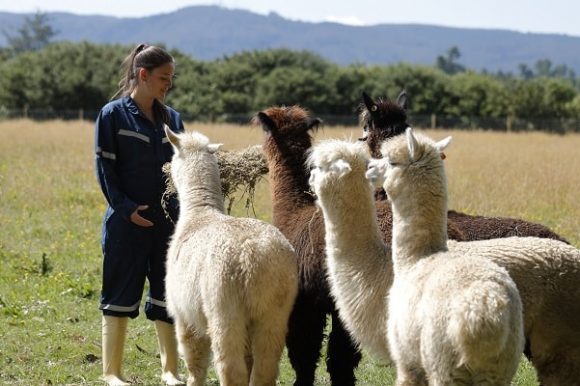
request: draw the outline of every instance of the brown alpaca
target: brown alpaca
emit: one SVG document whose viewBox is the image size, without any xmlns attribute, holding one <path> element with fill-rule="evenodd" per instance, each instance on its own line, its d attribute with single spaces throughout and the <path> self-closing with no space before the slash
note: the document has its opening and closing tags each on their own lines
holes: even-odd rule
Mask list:
<svg viewBox="0 0 580 386">
<path fill-rule="evenodd" d="M 363 127 L 364 137 L 360 140 L 366 140 L 373 158 L 382 158 L 380 150 L 381 144 L 387 139 L 403 133 L 408 126 L 406 122 L 407 97 L 405 91 L 399 94 L 396 102 L 380 98 L 375 101 L 367 94 L 363 92 L 363 103 L 360 108 L 359 120 Z M 451 210 L 448 213 L 448 219 L 462 235 L 462 241 L 483 240 L 516 236 L 524 237 L 531 236 L 555 239 L 568 243 L 566 240 L 543 225 L 513 218 L 474 216 Z M 375 197 L 379 200 L 387 199 L 384 191 L 381 187 L 375 193 Z"/>
<path fill-rule="evenodd" d="M 294 247 L 299 261 L 299 291 L 293 311 L 290 317 L 287 344 L 289 359 L 296 373 L 295 386 L 310 386 L 314 384 L 314 375 L 322 344 L 327 315 L 331 315 L 332 327 L 328 342 L 327 367 L 333 386 L 350 386 L 355 384 L 354 370 L 360 361 L 361 356 L 338 316 L 338 312 L 330 293 L 326 271 L 324 225 L 322 213 L 316 209 L 314 196 L 309 193 L 309 172 L 304 168 L 308 153 L 312 146 L 311 131 L 317 128 L 321 122 L 318 118 L 311 119 L 307 111 L 297 106 L 291 107 L 272 107 L 257 114 L 253 121 L 257 124 L 261 124 L 266 133 L 263 149 L 268 162 L 273 211 L 273 224 L 278 227 Z M 392 224 L 392 218 L 389 201 L 377 201 L 377 211 L 379 226 L 385 242 L 390 243 Z M 460 234 L 451 224 L 448 231 L 451 239 L 462 239 Z"/>
</svg>

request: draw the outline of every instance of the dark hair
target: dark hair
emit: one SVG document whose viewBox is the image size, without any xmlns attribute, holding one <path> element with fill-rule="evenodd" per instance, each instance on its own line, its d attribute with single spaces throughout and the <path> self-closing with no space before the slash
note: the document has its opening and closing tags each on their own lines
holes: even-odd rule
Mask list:
<svg viewBox="0 0 580 386">
<path fill-rule="evenodd" d="M 137 85 L 137 75 L 140 67 L 150 71 L 165 64 L 174 62 L 174 58 L 163 48 L 142 43 L 135 47 L 127 57 L 123 61 L 121 65 L 121 79 L 119 83 L 119 89 L 111 99 L 130 95 L 134 90 Z M 168 124 L 169 118 L 166 107 L 155 98 L 153 105 L 153 112 L 156 120 L 161 120 Z"/>
</svg>

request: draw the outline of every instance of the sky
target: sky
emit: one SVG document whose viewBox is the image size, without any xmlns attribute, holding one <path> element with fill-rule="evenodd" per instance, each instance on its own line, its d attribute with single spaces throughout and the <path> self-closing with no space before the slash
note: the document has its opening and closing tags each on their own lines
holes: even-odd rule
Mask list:
<svg viewBox="0 0 580 386">
<path fill-rule="evenodd" d="M 330 21 L 353 25 L 371 25 L 385 23 L 403 24 L 410 23 L 429 24 L 442 26 L 495 29 L 505 29 L 522 32 L 551 33 L 580 36 L 580 0 L 574 0 L 208 0 L 204 1 L 178 0 L 38 0 L 0 0 L 0 11 L 20 13 L 64 11 L 79 14 L 95 14 L 122 17 L 138 17 L 171 12 L 190 5 L 218 5 L 226 8 L 247 10 L 261 14 L 274 12 L 288 19 L 313 22 Z"/>
</svg>

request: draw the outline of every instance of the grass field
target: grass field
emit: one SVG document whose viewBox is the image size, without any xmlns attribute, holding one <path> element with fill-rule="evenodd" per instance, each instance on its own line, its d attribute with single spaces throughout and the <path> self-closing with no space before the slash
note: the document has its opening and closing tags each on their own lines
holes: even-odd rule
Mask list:
<svg viewBox="0 0 580 386">
<path fill-rule="evenodd" d="M 87 122 L 36 122 L 23 121 L 0 121 L 0 385 L 98 385 L 101 368 L 99 292 L 100 286 L 101 255 L 99 246 L 101 218 L 105 205 L 94 174 L 93 125 Z M 555 136 L 544 134 L 508 134 L 473 131 L 469 132 L 451 132 L 455 140 L 446 152 L 451 208 L 469 213 L 519 217 L 546 225 L 580 248 L 580 201 L 577 196 L 580 186 L 580 135 Z M 157 385 L 159 363 L 153 326 L 142 316 L 130 322 L 124 371 L 138 385 Z M 261 128 L 247 126 L 190 124 L 188 128 L 202 131 L 215 142 L 223 142 L 226 149 L 239 149 L 263 141 Z M 391 368 L 374 362 L 366 356 L 357 372 L 360 385 L 393 385 L 394 374 Z M 240 200 L 233 209 L 236 215 L 254 215 L 267 221 L 272 218 L 267 178 L 258 186 L 253 211 L 245 207 L 245 200 Z M 537 386 L 534 372 L 528 362 L 523 360 L 514 385 Z M 325 128 L 316 137 L 355 137 L 360 133 L 357 128 Z M 281 365 L 280 385 L 292 385 L 293 373 L 285 357 Z M 317 378 L 317 385 L 330 384 L 322 366 Z M 439 139 L 450 132 L 430 130 L 429 135 Z M 212 371 L 208 382 L 214 385 L 218 382 Z"/>
</svg>

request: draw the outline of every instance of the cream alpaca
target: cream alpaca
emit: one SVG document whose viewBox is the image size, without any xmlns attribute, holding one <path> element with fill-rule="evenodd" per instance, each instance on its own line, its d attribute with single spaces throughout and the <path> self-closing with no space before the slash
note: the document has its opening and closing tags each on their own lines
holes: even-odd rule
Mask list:
<svg viewBox="0 0 580 386">
<path fill-rule="evenodd" d="M 284 345 L 288 320 L 297 291 L 297 264 L 293 248 L 276 228 L 262 221 L 248 218 L 236 218 L 225 215 L 217 161 L 214 153 L 219 145 L 209 144 L 208 139 L 199 133 L 175 134 L 166 127 L 166 133 L 175 150 L 171 166 L 171 174 L 180 202 L 180 215 L 168 250 L 166 285 L 167 308 L 175 320 L 177 337 L 188 368 L 188 386 L 202 386 L 205 382 L 211 349 L 214 355 L 215 366 L 221 385 L 274 385 L 278 372 L 278 365 Z"/>
<path fill-rule="evenodd" d="M 369 151 L 360 145 L 346 146 L 343 154 L 328 152 L 322 159 L 320 150 L 310 156 L 310 160 L 316 176 L 311 179 L 324 212 L 328 244 L 328 267 L 333 297 L 337 298 L 341 317 L 355 339 L 365 349 L 388 355 L 386 340 L 387 313 L 377 311 L 386 309 L 387 295 L 393 276 L 390 251 L 376 234 L 376 212 L 372 200 L 373 190 L 366 180 L 364 175 Z M 570 385 L 580 378 L 580 333 L 577 328 L 580 320 L 580 251 L 564 243 L 547 239 L 511 237 L 512 238 L 460 243 L 449 241 L 449 248 L 455 252 L 475 254 L 490 259 L 507 270 L 517 286 L 522 300 L 524 312 L 524 332 L 535 354 L 531 361 L 544 375 L 542 381 L 544 385 Z M 329 173 L 331 164 L 340 159 L 348 162 L 350 170 L 343 171 L 340 179 L 336 173 Z M 334 165 L 334 171 L 341 169 Z"/>
<path fill-rule="evenodd" d="M 428 379 L 430 385 L 473 384 L 480 383 L 508 386 L 516 371 L 523 348 L 522 306 L 517 288 L 505 269 L 478 255 L 447 251 L 447 185 L 441 154 L 451 138 L 435 143 L 426 137 L 416 136 L 409 127 L 404 135 L 392 140 L 385 149 L 385 161 L 377 161 L 387 165 L 383 187 L 391 200 L 393 212 L 393 243 L 394 282 L 389 292 L 388 335 L 389 347 L 397 369 L 397 385 L 411 385 L 424 383 Z"/>
<path fill-rule="evenodd" d="M 320 167 L 312 171 L 311 182 L 319 199 L 325 218 L 329 275 L 341 314 L 351 331 L 362 325 L 366 327 L 359 336 L 363 346 L 369 347 L 369 342 L 382 345 L 383 352 L 387 346 L 384 336 L 388 336 L 390 352 L 397 366 L 398 385 L 420 384 L 425 381 L 425 372 L 434 381 L 438 374 L 452 377 L 454 368 L 470 366 L 480 376 L 487 370 L 497 370 L 498 376 L 506 385 L 516 371 L 523 346 L 520 299 L 515 286 L 505 270 L 486 260 L 451 256 L 440 256 L 401 262 L 394 258 L 395 274 L 388 308 L 385 296 L 376 296 L 375 291 L 385 294 L 390 281 L 380 277 L 383 272 L 377 266 L 387 266 L 388 256 L 380 238 L 369 238 L 368 234 L 378 234 L 373 216 L 365 219 L 351 215 L 352 222 L 340 219 L 345 209 L 357 213 L 355 208 L 344 208 L 358 205 L 349 197 L 367 194 L 370 198 L 361 202 L 372 203 L 369 184 L 364 178 L 366 159 L 358 144 L 332 141 L 315 148 L 311 157 L 313 164 Z M 473 296 L 482 296 L 490 302 L 505 305 L 487 308 L 473 301 Z M 409 312 L 405 305 L 416 306 L 432 318 Z M 440 377 L 434 385 L 450 384 L 451 378 Z M 367 332 L 383 331 L 383 339 L 376 339 Z M 364 246 L 369 244 L 376 248 L 374 253 Z M 393 337 L 400 338 L 396 345 L 391 343 Z M 380 347 L 371 347 L 372 352 L 380 352 Z M 446 320 L 453 320 L 457 324 L 449 326 Z M 379 283 L 383 286 L 375 289 L 372 283 Z M 502 368 L 496 369 L 494 363 L 502 363 Z M 447 336 L 448 330 L 455 332 L 452 337 Z M 347 196 L 336 190 L 349 191 Z M 352 275 L 354 268 L 360 279 Z M 471 319 L 462 315 L 472 313 Z M 444 237 L 442 244 L 444 251 L 446 246 Z M 360 212 L 364 216 L 369 209 Z M 394 235 L 398 226 L 394 223 Z M 475 353 L 486 353 L 477 357 Z M 499 343 L 499 350 L 493 348 Z M 480 344 L 485 344 L 486 351 Z"/>
<path fill-rule="evenodd" d="M 393 278 L 390 247 L 383 242 L 378 228 L 375 208 L 370 185 L 365 176 L 369 154 L 366 146 L 361 143 L 351 144 L 336 140 L 328 140 L 314 147 L 307 162 L 311 165 L 310 184 L 317 196 L 317 203 L 322 209 L 324 217 L 326 248 L 326 260 L 331 292 L 339 310 L 340 317 L 359 345 L 378 358 L 390 361 L 386 333 L 387 316 L 384 311 L 387 307 L 387 293 Z"/>
</svg>

